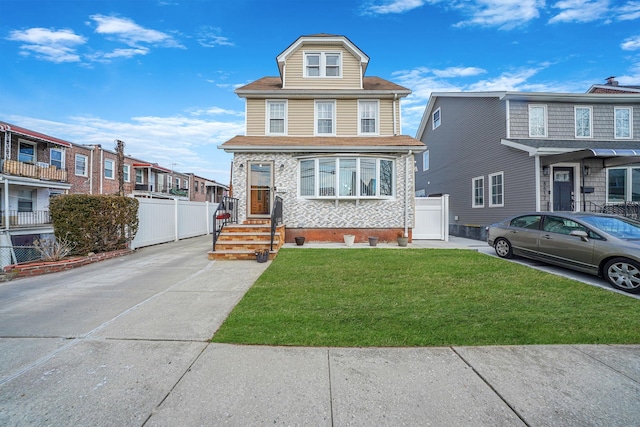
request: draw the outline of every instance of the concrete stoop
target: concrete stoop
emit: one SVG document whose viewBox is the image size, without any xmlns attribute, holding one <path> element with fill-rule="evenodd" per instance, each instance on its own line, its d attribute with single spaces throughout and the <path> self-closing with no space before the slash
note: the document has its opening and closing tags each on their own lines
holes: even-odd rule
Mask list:
<svg viewBox="0 0 640 427">
<path fill-rule="evenodd" d="M 276 256 L 279 248 L 284 244 L 285 232 L 285 226 L 281 225 L 276 228 L 273 245 L 273 250 L 270 250 L 271 242 L 271 227 L 269 222 L 255 223 L 255 220 L 251 223 L 237 224 L 229 224 L 224 226 L 216 244 L 215 251 L 208 251 L 208 259 L 213 260 L 256 260 L 256 251 L 262 252 L 269 251 L 268 259 L 273 260 Z"/>
</svg>

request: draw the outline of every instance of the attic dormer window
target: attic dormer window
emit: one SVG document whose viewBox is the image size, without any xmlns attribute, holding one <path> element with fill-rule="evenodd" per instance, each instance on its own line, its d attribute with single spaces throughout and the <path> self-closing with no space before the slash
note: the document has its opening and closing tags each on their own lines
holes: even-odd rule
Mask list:
<svg viewBox="0 0 640 427">
<path fill-rule="evenodd" d="M 304 54 L 305 66 L 305 77 L 341 77 L 341 55 L 338 51 L 334 53 L 330 52 L 308 52 Z"/>
</svg>

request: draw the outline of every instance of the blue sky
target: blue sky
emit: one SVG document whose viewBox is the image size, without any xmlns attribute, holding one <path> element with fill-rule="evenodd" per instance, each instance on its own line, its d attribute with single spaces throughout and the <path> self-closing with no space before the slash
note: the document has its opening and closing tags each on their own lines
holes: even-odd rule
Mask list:
<svg viewBox="0 0 640 427">
<path fill-rule="evenodd" d="M 0 0 L 0 120 L 82 144 L 99 144 L 112 149 L 116 138 L 125 141 L 127 154 L 171 168 L 228 183 L 231 156 L 216 147 L 233 136 L 244 133 L 244 101 L 233 93 L 234 89 L 259 78 L 278 74 L 275 58 L 301 35 L 324 33 L 345 35 L 371 58 L 366 75 L 385 78 L 414 91 L 403 103 L 403 134 L 414 135 L 431 92 L 503 90 L 522 91 L 585 92 L 591 85 L 604 83 L 606 78 L 614 75 L 621 85 L 640 85 L 640 1 L 578 0 L 327 0 L 320 2 L 297 0 Z"/>
</svg>

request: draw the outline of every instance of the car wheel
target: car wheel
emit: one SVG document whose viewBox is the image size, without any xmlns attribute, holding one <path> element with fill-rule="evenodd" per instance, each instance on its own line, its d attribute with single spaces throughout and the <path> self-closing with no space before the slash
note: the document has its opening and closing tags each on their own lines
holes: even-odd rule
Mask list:
<svg viewBox="0 0 640 427">
<path fill-rule="evenodd" d="M 632 260 L 625 258 L 614 258 L 606 263 L 603 273 L 606 279 L 614 288 L 627 292 L 636 294 L 640 292 L 640 264 Z"/>
<path fill-rule="evenodd" d="M 499 257 L 508 259 L 513 257 L 513 250 L 511 245 L 508 239 L 500 238 L 495 241 L 494 248 L 496 253 Z"/>
</svg>

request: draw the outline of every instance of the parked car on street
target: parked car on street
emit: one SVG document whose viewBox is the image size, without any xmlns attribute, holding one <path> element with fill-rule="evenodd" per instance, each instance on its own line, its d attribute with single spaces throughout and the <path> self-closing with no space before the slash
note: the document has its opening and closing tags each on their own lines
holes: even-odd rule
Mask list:
<svg viewBox="0 0 640 427">
<path fill-rule="evenodd" d="M 487 243 L 495 249 L 498 256 L 505 258 L 520 256 L 603 277 L 615 288 L 627 292 L 636 294 L 640 293 L 640 223 L 620 216 L 584 212 L 572 213 L 548 212 L 536 212 L 518 215 L 487 227 Z"/>
</svg>

